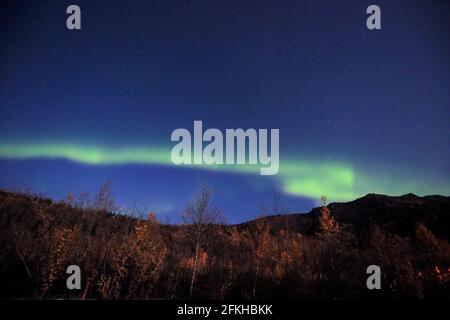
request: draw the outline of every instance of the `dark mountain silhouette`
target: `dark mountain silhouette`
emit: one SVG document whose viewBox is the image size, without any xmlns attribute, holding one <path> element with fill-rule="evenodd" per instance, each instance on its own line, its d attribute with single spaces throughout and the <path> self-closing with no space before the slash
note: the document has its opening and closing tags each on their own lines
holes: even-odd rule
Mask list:
<svg viewBox="0 0 450 320">
<path fill-rule="evenodd" d="M 381 225 L 390 231 L 397 234 L 407 236 L 413 234 L 418 223 L 425 224 L 437 237 L 450 240 L 450 196 L 433 195 L 420 197 L 411 193 L 400 196 L 391 196 L 376 194 L 368 194 L 363 197 L 350 202 L 340 203 L 331 203 L 328 206 L 333 216 L 339 223 L 351 225 L 357 233 L 364 232 L 374 224 Z M 259 218 L 265 220 L 269 223 L 273 230 L 288 228 L 292 232 L 296 232 L 310 234 L 314 233 L 317 229 L 321 208 L 313 208 L 309 213 L 300 213 L 277 215 L 272 215 Z M 256 221 L 249 221 L 238 225 L 241 228 L 254 224 Z"/>
</svg>

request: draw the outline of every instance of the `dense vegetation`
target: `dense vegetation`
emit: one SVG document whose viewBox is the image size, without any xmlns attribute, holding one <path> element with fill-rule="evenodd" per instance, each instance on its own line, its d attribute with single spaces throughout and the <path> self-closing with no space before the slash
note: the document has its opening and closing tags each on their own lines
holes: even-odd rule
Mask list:
<svg viewBox="0 0 450 320">
<path fill-rule="evenodd" d="M 450 261 L 449 228 L 450 202 L 448 197 L 419 197 L 412 195 L 393 197 L 370 195 L 347 204 L 325 204 L 306 215 L 278 215 L 262 217 L 248 223 L 234 226 L 224 223 L 219 209 L 213 206 L 210 189 L 204 188 L 182 214 L 183 225 L 166 225 L 159 223 L 152 212 L 144 219 L 109 212 L 117 212 L 111 193 L 110 184 L 105 184 L 95 197 L 69 195 L 66 201 L 56 203 L 41 197 L 0 191 L 0 297 L 10 299 L 189 299 L 258 299 L 271 298 L 275 299 L 450 298 Z M 82 272 L 82 289 L 69 291 L 66 287 L 66 267 L 72 264 L 80 265 Z M 366 286 L 366 267 L 373 264 L 380 265 L 382 272 L 382 290 L 368 290 Z"/>
</svg>

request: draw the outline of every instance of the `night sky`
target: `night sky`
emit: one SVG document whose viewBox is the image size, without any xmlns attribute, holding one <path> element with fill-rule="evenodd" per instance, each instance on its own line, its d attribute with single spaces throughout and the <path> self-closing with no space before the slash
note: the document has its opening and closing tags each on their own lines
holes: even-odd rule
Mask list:
<svg viewBox="0 0 450 320">
<path fill-rule="evenodd" d="M 283 208 L 291 212 L 305 212 L 316 206 L 321 196 L 326 195 L 330 202 L 351 200 L 369 193 L 399 195 L 411 192 L 419 195 L 436 194 L 450 195 L 450 1 L 299 1 L 29 1 L 15 0 L 4 3 L 0 13 L 0 188 L 19 190 L 28 188 L 58 200 L 69 192 L 96 191 L 105 180 L 111 179 L 118 204 L 156 211 L 160 220 L 177 221 L 179 213 L 205 182 L 213 188 L 217 202 L 231 223 L 255 218 L 263 205 L 270 208 L 274 192 L 280 194 Z M 193 129 L 193 120 L 202 120 L 204 128 L 255 128 L 280 128 L 280 172 L 274 176 L 262 176 L 241 166 L 233 168 L 188 168 L 174 166 L 170 160 L 170 133 L 177 128 Z M 66 28 L 66 7 L 71 4 L 80 5 L 82 13 L 82 30 L 72 32 Z M 372 4 L 380 5 L 382 14 L 382 30 L 366 29 L 366 8 Z"/>
</svg>

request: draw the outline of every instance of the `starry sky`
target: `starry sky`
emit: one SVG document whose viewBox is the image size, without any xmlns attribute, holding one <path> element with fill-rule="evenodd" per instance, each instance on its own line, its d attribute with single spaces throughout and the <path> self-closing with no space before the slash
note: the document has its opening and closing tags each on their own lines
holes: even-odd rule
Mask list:
<svg viewBox="0 0 450 320">
<path fill-rule="evenodd" d="M 215 200 L 231 223 L 255 218 L 262 206 L 271 207 L 274 193 L 280 196 L 283 209 L 290 212 L 305 212 L 316 206 L 321 196 L 326 195 L 330 202 L 349 201 L 369 193 L 399 195 L 411 192 L 419 195 L 436 194 L 450 195 L 450 22 L 450 1 L 366 1 L 362 0 L 228 1 L 105 1 L 32 1 L 14 0 L 2 5 L 0 23 L 0 188 L 19 190 L 30 189 L 59 201 L 69 192 L 95 192 L 104 181 L 111 179 L 116 200 L 125 207 L 137 206 L 143 210 L 154 210 L 162 221 L 177 221 L 179 213 L 206 182 L 214 190 Z M 193 120 L 202 120 L 204 128 L 280 128 L 280 172 L 274 176 L 260 176 L 259 171 L 244 165 L 191 168 L 175 166 L 170 159 L 172 131 L 177 128 L 193 129 Z M 81 8 L 82 30 L 66 29 L 66 7 L 75 3 Z M 382 30 L 368 30 L 366 8 L 372 4 L 381 6 Z"/>
</svg>

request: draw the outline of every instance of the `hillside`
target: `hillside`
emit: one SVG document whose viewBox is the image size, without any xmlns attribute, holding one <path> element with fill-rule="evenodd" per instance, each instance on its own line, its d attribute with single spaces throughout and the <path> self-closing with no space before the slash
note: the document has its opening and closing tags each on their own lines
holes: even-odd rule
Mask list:
<svg viewBox="0 0 450 320">
<path fill-rule="evenodd" d="M 40 197 L 0 191 L 0 279 L 1 283 L 0 298 L 13 299 L 276 299 L 358 299 L 438 298 L 450 297 L 450 246 L 448 242 L 450 226 L 450 198 L 442 196 L 419 197 L 411 194 L 398 197 L 371 194 L 348 203 L 333 203 L 304 214 L 290 214 L 279 216 L 268 216 L 237 225 L 214 224 L 215 215 L 208 193 L 202 193 L 186 210 L 191 223 L 182 225 L 161 225 L 152 213 L 145 219 L 110 213 L 99 207 L 83 207 L 70 203 L 58 203 Z M 369 291 L 366 287 L 366 267 L 373 264 L 379 265 L 382 271 L 382 290 Z M 73 264 L 80 266 L 82 273 L 82 289 L 70 291 L 66 288 L 66 267 Z M 199 210 L 203 210 L 201 216 L 203 220 L 197 220 Z"/>
<path fill-rule="evenodd" d="M 327 206 L 332 213 L 334 218 L 340 223 L 351 225 L 360 233 L 367 231 L 373 224 L 382 225 L 392 232 L 401 235 L 413 235 L 417 224 L 420 223 L 425 225 L 437 236 L 444 239 L 450 240 L 450 197 L 437 195 L 421 197 L 410 193 L 402 196 L 390 196 L 375 194 L 369 194 L 363 197 L 350 202 L 342 203 L 332 203 Z M 315 208 L 307 213 L 287 214 L 275 216 L 268 216 L 264 218 L 274 229 L 287 228 L 292 232 L 311 234 L 316 231 L 321 208 Z M 248 221 L 239 226 L 251 225 L 254 221 Z"/>
</svg>

